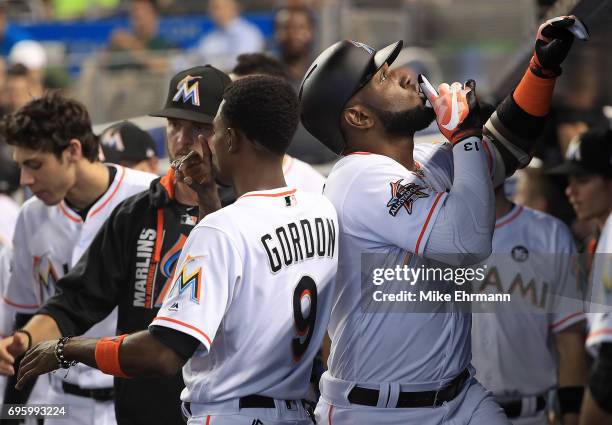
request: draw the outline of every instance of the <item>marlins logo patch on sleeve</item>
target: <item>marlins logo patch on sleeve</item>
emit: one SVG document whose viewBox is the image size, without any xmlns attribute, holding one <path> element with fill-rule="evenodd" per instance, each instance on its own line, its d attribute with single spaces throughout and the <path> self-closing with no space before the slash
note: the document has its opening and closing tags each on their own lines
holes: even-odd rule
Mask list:
<svg viewBox="0 0 612 425">
<path fill-rule="evenodd" d="M 400 179 L 395 182 L 390 182 L 391 194 L 391 198 L 387 204 L 389 208 L 389 214 L 395 217 L 402 207 L 405 208 L 408 214 L 412 214 L 413 203 L 420 198 L 426 198 L 430 195 L 423 191 L 423 187 L 413 183 L 402 184 L 403 179 Z"/>
<path fill-rule="evenodd" d="M 184 266 L 174 283 L 174 284 L 170 292 L 170 296 L 175 290 L 178 290 L 178 295 L 180 295 L 184 292 L 190 290 L 190 301 L 199 304 L 200 303 L 201 283 L 201 269 L 199 266 L 193 273 L 187 273 L 186 266 Z"/>
</svg>

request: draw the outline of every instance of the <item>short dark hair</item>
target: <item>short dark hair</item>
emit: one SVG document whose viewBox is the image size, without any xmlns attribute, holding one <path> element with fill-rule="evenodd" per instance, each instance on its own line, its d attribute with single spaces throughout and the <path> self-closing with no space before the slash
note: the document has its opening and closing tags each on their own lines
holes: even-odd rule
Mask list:
<svg viewBox="0 0 612 425">
<path fill-rule="evenodd" d="M 228 126 L 242 131 L 249 139 L 258 143 L 278 154 L 284 154 L 289 146 L 297 127 L 299 103 L 295 92 L 290 84 L 285 80 L 275 77 L 258 75 L 256 76 L 249 76 L 234 82 L 225 91 L 223 97 L 225 101 L 222 111 L 222 116 Z"/>
<path fill-rule="evenodd" d="M 84 105 L 77 101 L 63 96 L 55 92 L 51 92 L 31 101 L 15 112 L 7 115 L 0 122 L 0 140 L 10 145 L 54 153 L 59 159 L 62 153 L 69 145 L 70 139 L 78 139 L 81 143 L 83 156 L 92 163 L 98 159 L 99 139 L 93 133 L 90 117 Z"/>
<path fill-rule="evenodd" d="M 309 23 L 313 29 L 316 27 L 316 19 L 314 11 L 310 8 L 306 6 L 301 6 L 292 6 L 282 7 L 277 10 L 274 16 L 274 24 L 275 30 L 278 26 L 278 18 L 281 13 L 287 13 L 285 14 L 296 13 L 301 13 L 307 16 Z"/>
<path fill-rule="evenodd" d="M 246 53 L 238 56 L 236 65 L 231 72 L 240 77 L 259 74 L 278 77 L 284 79 L 288 79 L 289 76 L 285 65 L 275 58 L 269 55 L 262 53 Z"/>
</svg>

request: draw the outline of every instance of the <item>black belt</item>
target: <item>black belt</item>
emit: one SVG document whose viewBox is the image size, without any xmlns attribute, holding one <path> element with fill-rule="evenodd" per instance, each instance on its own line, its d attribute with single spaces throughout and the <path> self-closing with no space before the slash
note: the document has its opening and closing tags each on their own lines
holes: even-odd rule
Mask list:
<svg viewBox="0 0 612 425">
<path fill-rule="evenodd" d="M 498 403 L 502 408 L 508 418 L 515 418 L 521 416 L 522 406 L 522 400 L 516 400 L 503 402 L 498 401 Z M 536 409 L 536 413 L 544 409 L 546 405 L 546 399 L 542 396 L 537 396 Z"/>
<path fill-rule="evenodd" d="M 67 382 L 62 382 L 62 388 L 65 393 L 74 395 L 93 399 L 97 401 L 110 401 L 114 399 L 114 388 L 106 388 L 86 389 L 82 388 L 77 385 L 71 384 Z"/>
<path fill-rule="evenodd" d="M 252 408 L 274 408 L 276 407 L 274 399 L 266 396 L 256 395 L 248 395 L 239 399 L 239 409 Z M 302 400 L 284 400 L 285 403 L 288 409 L 292 409 L 291 402 L 300 402 L 304 406 L 306 401 Z M 184 405 L 187 410 L 191 415 L 190 402 L 185 402 Z"/>
<path fill-rule="evenodd" d="M 457 396 L 466 380 L 470 377 L 469 371 L 466 369 L 455 378 L 445 387 L 437 391 L 411 392 L 400 392 L 396 407 L 401 408 L 432 407 L 436 407 L 442 405 L 442 403 L 452 400 Z M 355 387 L 349 392 L 348 399 L 349 403 L 370 406 L 378 406 L 379 390 L 370 389 L 359 387 Z"/>
</svg>

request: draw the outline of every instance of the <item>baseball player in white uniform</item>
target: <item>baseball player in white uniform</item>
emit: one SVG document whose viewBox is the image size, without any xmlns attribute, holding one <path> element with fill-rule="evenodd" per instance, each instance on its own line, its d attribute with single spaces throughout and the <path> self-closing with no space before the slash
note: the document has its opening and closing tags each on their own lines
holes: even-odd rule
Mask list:
<svg viewBox="0 0 612 425">
<path fill-rule="evenodd" d="M 325 182 L 325 178 L 309 164 L 296 158 L 286 155 L 285 156 L 283 162 L 283 172 L 288 186 L 309 192 L 318 193 L 322 193 Z"/>
<path fill-rule="evenodd" d="M 147 189 L 155 175 L 132 170 L 120 166 L 97 163 L 98 141 L 93 134 L 85 108 L 77 102 L 57 95 L 48 95 L 30 103 L 4 121 L 4 136 L 9 144 L 15 145 L 14 156 L 21 168 L 21 184 L 28 186 L 35 195 L 21 206 L 13 241 L 12 273 L 3 297 L 5 308 L 10 307 L 19 314 L 32 315 L 55 291 L 55 283 L 76 263 L 114 207 L 126 198 Z M 115 420 L 111 378 L 89 367 L 79 365 L 66 376 L 62 374 L 49 375 L 51 388 L 46 403 L 67 404 L 71 407 L 69 418 L 61 423 L 80 424 L 114 424 Z M 51 133 L 58 138 L 49 145 L 32 146 L 24 139 L 13 140 L 19 122 L 31 115 L 40 121 L 55 120 L 59 125 L 48 130 L 46 137 Z M 18 353 L 27 348 L 29 337 L 25 331 L 16 331 L 15 335 L 0 341 L 0 349 Z M 89 335 L 106 335 L 116 327 L 116 314 L 112 314 L 90 330 Z M 14 374 L 12 366 L 2 364 L 2 374 Z M 58 147 L 60 138 L 70 140 L 65 147 Z M 27 128 L 24 133 L 42 131 L 36 128 Z M 62 134 L 73 130 L 74 134 Z"/>
<path fill-rule="evenodd" d="M 236 82 L 225 91 L 224 98 L 213 124 L 215 133 L 212 143 L 213 159 L 219 180 L 232 183 L 238 198 L 234 204 L 207 215 L 191 232 L 181 253 L 173 279 L 174 284 L 148 331 L 108 339 L 64 338 L 39 344 L 22 360 L 18 388 L 33 376 L 58 368 L 54 353 L 59 353 L 63 367 L 69 367 L 74 359 L 117 376 L 173 375 L 181 366 L 186 387 L 181 396 L 189 424 L 283 424 L 304 425 L 312 423 L 302 401 L 308 390 L 313 359 L 320 346 L 329 319 L 338 254 L 338 221 L 333 205 L 324 196 L 287 187 L 283 176 L 282 160 L 298 122 L 298 101 L 290 85 L 281 79 L 255 75 Z M 211 171 L 192 178 L 179 163 L 176 174 L 200 193 L 214 182 Z M 204 154 L 204 161 L 211 161 L 209 152 Z"/>
<path fill-rule="evenodd" d="M 414 133 L 430 124 L 434 116 L 406 74 L 388 69 L 403 45 L 400 41 L 378 51 L 362 43 L 344 40 L 323 51 L 308 70 L 301 88 L 302 124 L 332 151 L 344 155 L 330 172 L 324 192 L 338 210 L 340 251 L 335 299 L 328 329 L 332 344 L 328 370 L 321 379 L 321 397 L 315 412 L 319 424 L 504 424 L 508 423 L 501 409 L 473 377 L 470 340 L 471 318 L 452 303 L 440 306 L 441 310 L 401 315 L 418 309 L 406 303 L 398 313 L 392 302 L 384 304 L 367 297 L 375 271 L 405 265 L 413 269 L 424 269 L 433 260 L 456 265 L 470 265 L 489 256 L 494 222 L 494 201 L 490 175 L 495 181 L 527 163 L 534 130 L 541 129 L 550 104 L 553 81 L 540 74 L 542 63 L 527 71 L 515 92 L 503 101 L 485 127 L 487 140 L 481 140 L 482 126 L 478 118 L 473 82 L 440 85 L 438 94 L 423 78 L 421 87 L 435 110 L 439 129 L 450 142 L 427 147 L 413 144 Z M 452 285 L 439 283 L 439 291 L 451 290 Z M 525 102 L 526 93 L 533 102 Z M 382 260 L 371 254 L 383 254 Z"/>
<path fill-rule="evenodd" d="M 610 383 L 612 379 L 612 214 L 609 214 L 601 233 L 593 262 L 592 277 L 594 292 L 593 302 L 597 304 L 596 308 L 599 313 L 592 314 L 592 321 L 586 344 L 588 350 L 595 357 L 595 361 L 591 369 L 587 388 L 581 414 L 581 425 L 607 425 L 612 424 L 612 393 Z"/>
<path fill-rule="evenodd" d="M 309 164 L 299 159 L 286 154 L 283 160 L 283 171 L 287 185 L 300 190 L 317 193 L 322 193 L 325 179 L 322 175 Z M 252 54 L 242 55 L 238 58 L 238 64 L 230 74 L 230 78 L 234 81 L 238 80 L 247 76 L 258 75 L 267 75 L 287 79 L 287 75 L 282 65 L 278 60 L 263 53 L 250 53 Z"/>
<path fill-rule="evenodd" d="M 511 310 L 474 314 L 472 318 L 472 363 L 476 369 L 476 378 L 492 393 L 514 425 L 548 425 L 546 404 L 549 391 L 556 388 L 564 420 L 577 421 L 586 375 L 586 358 L 583 347 L 585 318 L 578 278 L 575 272 L 575 249 L 570 231 L 561 221 L 548 214 L 511 203 L 506 197 L 503 186 L 496 188 L 496 221 L 492 247 L 493 254 L 485 263 L 487 267 L 485 278 L 475 284 L 474 290 L 483 293 L 509 293 L 512 297 Z M 574 306 L 558 303 L 559 297 L 574 302 Z"/>
</svg>

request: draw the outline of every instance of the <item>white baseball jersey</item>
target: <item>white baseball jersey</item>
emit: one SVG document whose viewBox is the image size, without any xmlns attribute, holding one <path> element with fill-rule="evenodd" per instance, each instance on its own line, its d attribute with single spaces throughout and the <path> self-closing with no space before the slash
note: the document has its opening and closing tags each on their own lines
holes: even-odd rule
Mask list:
<svg viewBox="0 0 612 425">
<path fill-rule="evenodd" d="M 338 250 L 336 213 L 332 205 L 323 195 L 285 188 L 264 191 L 250 192 L 237 199 L 235 203 L 205 217 L 191 232 L 182 251 L 174 276 L 175 282 L 152 324 L 171 328 L 195 337 L 202 343 L 183 369 L 185 387 L 180 399 L 194 403 L 205 403 L 227 400 L 254 394 L 280 399 L 301 399 L 307 393 L 313 359 L 320 346 L 328 322 L 333 294 L 333 280 L 337 267 Z"/>
<path fill-rule="evenodd" d="M 340 253 L 335 300 L 328 330 L 332 341 L 332 349 L 329 360 L 329 372 L 333 378 L 365 384 L 369 383 L 394 382 L 416 384 L 430 384 L 453 378 L 469 365 L 470 357 L 470 316 L 453 310 L 447 314 L 433 313 L 373 313 L 364 311 L 362 303 L 361 274 L 371 275 L 372 270 L 362 270 L 362 253 L 385 253 L 385 264 L 377 264 L 373 267 L 393 267 L 407 263 L 414 268 L 427 264 L 427 260 L 421 256 L 437 216 L 447 196 L 446 191 L 452 186 L 453 162 L 450 143 L 419 143 L 413 148 L 417 171 L 412 172 L 389 157 L 368 153 L 354 153 L 339 160 L 328 177 L 324 193 L 338 210 Z"/>
<path fill-rule="evenodd" d="M 492 256 L 485 262 L 487 266 L 485 279 L 475 284 L 474 290 L 482 293 L 495 292 L 510 293 L 512 298 L 512 311 L 493 313 L 475 313 L 472 317 L 472 362 L 477 371 L 476 378 L 496 396 L 517 398 L 542 394 L 557 385 L 557 369 L 552 335 L 580 321 L 585 320 L 579 283 L 572 260 L 575 249 L 570 231 L 564 223 L 550 215 L 521 206 L 516 205 L 506 214 L 497 220 L 492 243 Z M 560 294 L 577 302 L 571 307 L 558 305 L 555 296 Z"/>
<path fill-rule="evenodd" d="M 10 264 L 12 252 L 12 249 L 10 245 L 0 245 L 0 294 L 4 293 L 6 286 L 7 288 L 10 275 Z M 11 334 L 13 330 L 13 323 L 15 314 L 14 310 L 4 304 L 0 304 L 0 339 Z"/>
<path fill-rule="evenodd" d="M 598 313 L 592 315 L 592 320 L 590 329 L 586 344 L 587 349 L 594 355 L 597 355 L 600 345 L 605 342 L 612 343 L 612 213 L 606 221 L 598 242 L 593 263 L 591 276 L 594 295 L 594 301 L 599 305 L 599 311 L 607 311 Z"/>
<path fill-rule="evenodd" d="M 0 211 L 3 211 L 0 215 L 0 245 L 10 245 L 13 237 L 14 230 L 16 225 L 17 217 L 19 213 L 19 205 L 10 197 L 0 193 Z"/>
<path fill-rule="evenodd" d="M 292 187 L 297 189 L 321 194 L 325 183 L 325 178 L 309 164 L 296 158 L 286 155 L 285 156 L 283 162 L 283 171 L 286 183 L 288 187 Z"/>
<path fill-rule="evenodd" d="M 56 282 L 68 272 L 88 247 L 99 229 L 116 206 L 126 198 L 147 189 L 155 175 L 108 164 L 118 169 L 114 179 L 105 193 L 90 209 L 85 221 L 62 201 L 56 206 L 47 206 L 34 196 L 22 206 L 13 240 L 13 249 L 12 273 L 4 295 L 4 302 L 20 313 L 33 314 L 49 298 L 55 293 Z M 72 369 L 65 380 L 85 388 L 113 387 L 112 377 L 103 374 L 95 369 L 80 364 Z M 116 311 L 107 318 L 90 329 L 85 335 L 95 337 L 114 334 L 116 327 Z M 63 377 L 63 374 L 55 374 L 54 377 Z"/>
</svg>

